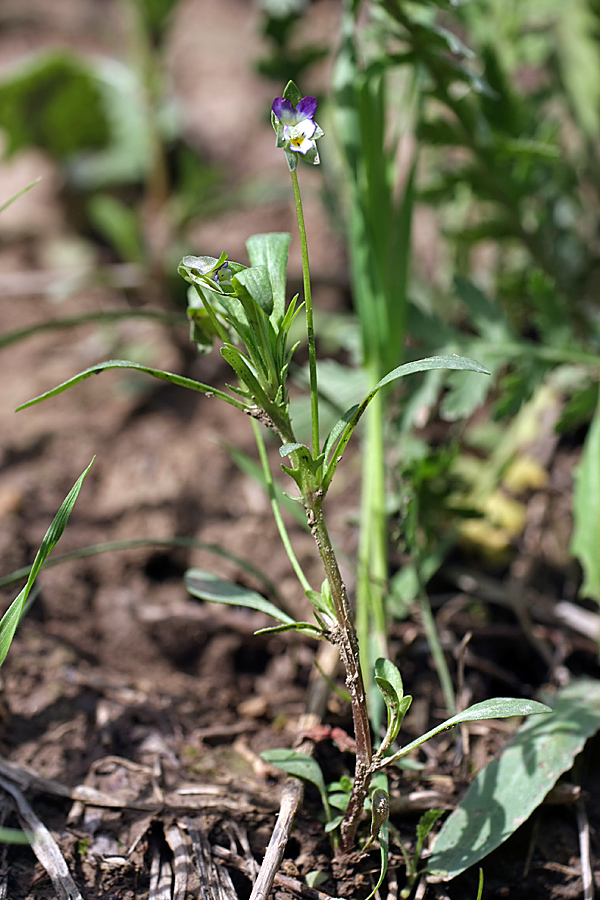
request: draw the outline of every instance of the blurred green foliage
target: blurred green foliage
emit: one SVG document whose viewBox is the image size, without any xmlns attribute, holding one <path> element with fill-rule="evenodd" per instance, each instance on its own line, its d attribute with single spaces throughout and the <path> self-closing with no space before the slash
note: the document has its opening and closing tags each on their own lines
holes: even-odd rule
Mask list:
<svg viewBox="0 0 600 900">
<path fill-rule="evenodd" d="M 98 83 L 88 64 L 64 52 L 52 52 L 44 55 L 37 55 L 18 64 L 9 74 L 5 73 L 0 88 L 0 126 L 6 133 L 6 151 L 9 156 L 30 146 L 43 147 L 58 160 L 64 161 L 83 151 L 107 147 L 110 137 L 109 120 Z"/>
</svg>

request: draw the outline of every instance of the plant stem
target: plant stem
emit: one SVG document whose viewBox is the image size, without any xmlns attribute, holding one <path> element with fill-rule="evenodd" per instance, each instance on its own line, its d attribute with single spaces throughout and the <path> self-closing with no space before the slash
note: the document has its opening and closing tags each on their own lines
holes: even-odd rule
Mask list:
<svg viewBox="0 0 600 900">
<path fill-rule="evenodd" d="M 266 451 L 264 440 L 259 423 L 252 418 L 252 425 L 265 480 L 271 503 L 273 515 L 283 544 L 294 571 L 304 590 L 310 590 L 311 586 L 300 565 L 292 546 L 281 512 Z"/>
<path fill-rule="evenodd" d="M 312 453 L 314 459 L 319 455 L 320 447 L 316 354 L 309 264 L 307 240 L 302 203 L 297 172 L 292 170 L 291 175 L 298 225 L 302 259 L 304 297 L 306 318 L 309 360 L 309 367 L 311 402 L 312 442 Z"/>
<path fill-rule="evenodd" d="M 365 689 L 360 664 L 358 641 L 350 609 L 347 592 L 327 529 L 322 508 L 322 492 L 311 487 L 303 491 L 309 525 L 315 539 L 328 581 L 338 623 L 330 636 L 330 641 L 338 646 L 346 674 L 346 684 L 350 693 L 356 745 L 356 759 L 354 783 L 348 807 L 341 826 L 340 853 L 346 853 L 352 849 L 368 789 L 371 775 L 372 748 Z"/>
<path fill-rule="evenodd" d="M 449 716 L 456 715 L 456 697 L 450 673 L 443 650 L 429 599 L 424 587 L 419 585 L 418 600 L 424 629 L 443 693 L 445 705 Z"/>
<path fill-rule="evenodd" d="M 362 652 L 361 657 L 362 675 L 368 690 L 370 715 L 374 728 L 378 729 L 382 722 L 385 708 L 380 692 L 374 689 L 373 669 L 376 657 L 388 657 L 385 593 L 388 573 L 387 558 L 387 519 L 385 511 L 385 468 L 383 438 L 383 392 L 379 392 L 373 399 L 366 413 L 366 428 L 362 474 L 360 534 L 356 595 L 356 626 Z"/>
</svg>

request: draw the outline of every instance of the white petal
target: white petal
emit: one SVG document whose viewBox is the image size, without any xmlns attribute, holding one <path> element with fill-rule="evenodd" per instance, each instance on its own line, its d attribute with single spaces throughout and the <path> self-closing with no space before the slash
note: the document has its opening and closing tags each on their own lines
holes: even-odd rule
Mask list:
<svg viewBox="0 0 600 900">
<path fill-rule="evenodd" d="M 316 123 L 312 119 L 308 118 L 303 120 L 295 126 L 295 131 L 298 132 L 307 138 L 312 138 L 317 128 Z"/>
<path fill-rule="evenodd" d="M 299 152 L 304 155 L 310 150 L 316 146 L 315 141 L 305 138 L 300 139 L 298 138 L 296 142 L 290 143 L 290 149 Z"/>
</svg>

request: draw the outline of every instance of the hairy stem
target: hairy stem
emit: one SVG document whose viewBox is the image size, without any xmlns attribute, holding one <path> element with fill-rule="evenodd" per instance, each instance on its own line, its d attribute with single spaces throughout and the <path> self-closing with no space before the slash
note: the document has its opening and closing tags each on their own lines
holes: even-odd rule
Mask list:
<svg viewBox="0 0 600 900">
<path fill-rule="evenodd" d="M 310 590 L 310 584 L 301 567 L 294 551 L 282 516 L 268 459 L 265 444 L 260 426 L 256 420 L 252 419 L 253 429 L 265 480 L 270 499 L 273 514 L 282 542 L 295 573 L 304 591 Z"/>
<path fill-rule="evenodd" d="M 308 520 L 315 539 L 328 581 L 337 619 L 337 626 L 331 636 L 332 643 L 337 643 L 346 674 L 346 684 L 350 693 L 356 745 L 356 763 L 354 785 L 346 813 L 341 826 L 340 852 L 345 853 L 352 849 L 368 789 L 371 775 L 372 748 L 365 689 L 360 664 L 359 647 L 348 599 L 347 592 L 327 529 L 322 508 L 323 497 L 319 490 L 309 489 L 303 493 Z"/>
</svg>

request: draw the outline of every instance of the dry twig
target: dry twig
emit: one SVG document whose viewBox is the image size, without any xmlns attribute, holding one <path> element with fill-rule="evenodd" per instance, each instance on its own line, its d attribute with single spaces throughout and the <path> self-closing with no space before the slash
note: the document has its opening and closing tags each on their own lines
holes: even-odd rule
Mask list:
<svg viewBox="0 0 600 900">
<path fill-rule="evenodd" d="M 40 863 L 46 871 L 51 880 L 59 900 L 84 900 L 72 878 L 63 855 L 50 832 L 36 815 L 19 788 L 9 780 L 0 777 L 0 787 L 11 795 L 16 805 L 19 818 L 23 826 L 31 836 L 31 846 Z"/>
</svg>

